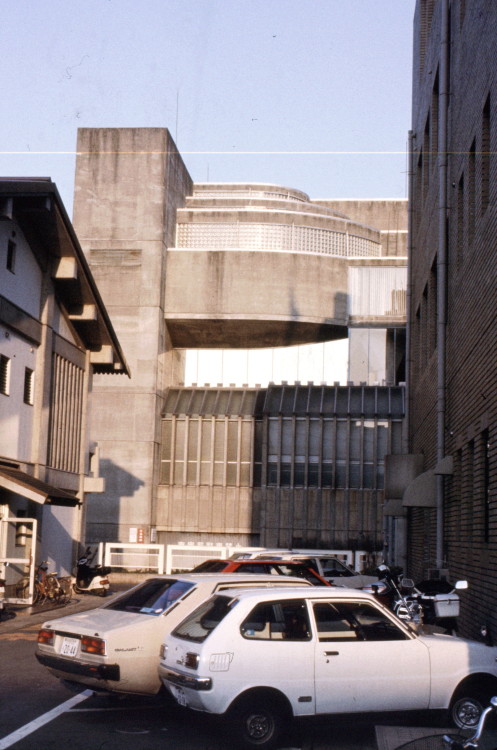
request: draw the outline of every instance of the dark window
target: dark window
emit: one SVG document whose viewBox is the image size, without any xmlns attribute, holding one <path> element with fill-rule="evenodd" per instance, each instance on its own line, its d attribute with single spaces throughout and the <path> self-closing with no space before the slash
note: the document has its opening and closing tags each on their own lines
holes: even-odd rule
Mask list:
<svg viewBox="0 0 497 750">
<path fill-rule="evenodd" d="M 491 145 L 490 130 L 490 96 L 489 94 L 484 106 L 482 118 L 482 145 L 481 149 L 482 155 L 481 186 L 481 209 L 482 215 L 486 210 L 489 203 L 490 160 Z"/>
<path fill-rule="evenodd" d="M 489 451 L 490 446 L 489 439 L 489 432 L 487 428 L 482 434 L 483 460 L 483 491 L 484 495 L 483 499 L 484 503 L 484 540 L 487 544 L 490 540 L 490 474 Z"/>
<path fill-rule="evenodd" d="M 0 355 L 0 393 L 4 395 L 9 395 L 10 381 L 10 359 L 4 355 Z"/>
<path fill-rule="evenodd" d="M 314 613 L 320 641 L 367 641 L 404 640 L 408 639 L 407 634 L 402 630 L 385 614 L 369 603 L 351 602 L 321 602 L 314 604 Z"/>
<path fill-rule="evenodd" d="M 33 405 L 33 396 L 34 372 L 29 368 L 25 368 L 24 383 L 24 388 L 23 399 L 24 403 L 29 405 Z"/>
<path fill-rule="evenodd" d="M 196 609 L 171 633 L 176 637 L 201 644 L 215 628 L 233 608 L 237 604 L 237 600 L 221 595 L 217 595 L 206 601 Z"/>
<path fill-rule="evenodd" d="M 163 614 L 167 610 L 179 599 L 183 597 L 194 588 L 195 583 L 187 581 L 180 581 L 173 579 L 153 579 L 148 581 L 121 597 L 114 603 L 106 607 L 109 609 L 126 612 L 131 612 L 156 616 Z"/>
<path fill-rule="evenodd" d="M 7 261 L 6 266 L 9 271 L 13 273 L 15 272 L 16 252 L 16 241 L 9 239 L 7 249 Z"/>
<path fill-rule="evenodd" d="M 311 639 L 310 626 L 305 602 L 299 600 L 295 601 L 280 601 L 265 603 L 256 606 L 241 626 L 241 633 L 246 638 L 260 640 L 306 641 Z"/>
</svg>

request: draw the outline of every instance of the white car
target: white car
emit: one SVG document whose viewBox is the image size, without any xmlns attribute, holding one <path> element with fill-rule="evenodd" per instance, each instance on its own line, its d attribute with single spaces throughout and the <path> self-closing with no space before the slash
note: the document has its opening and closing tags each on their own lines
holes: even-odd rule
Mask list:
<svg viewBox="0 0 497 750">
<path fill-rule="evenodd" d="M 348 588 L 361 588 L 378 582 L 378 575 L 371 576 L 357 571 L 334 555 L 329 553 L 309 550 L 296 550 L 274 549 L 261 550 L 257 549 L 251 552 L 241 552 L 235 553 L 229 558 L 233 560 L 248 559 L 254 559 L 290 561 L 300 562 L 311 567 L 323 578 L 333 585 L 344 586 Z"/>
<path fill-rule="evenodd" d="M 39 630 L 36 657 L 55 676 L 71 683 L 79 683 L 95 690 L 123 693 L 156 694 L 162 685 L 157 672 L 160 648 L 166 634 L 194 608 L 214 593 L 233 588 L 289 586 L 311 587 L 310 583 L 303 579 L 270 575 L 212 574 L 178 574 L 150 578 L 100 607 L 80 613 L 46 621 Z"/>
<path fill-rule="evenodd" d="M 476 725 L 483 706 L 497 690 L 497 648 L 451 636 L 439 635 L 418 635 L 368 594 L 352 588 L 227 591 L 212 597 L 194 611 L 166 637 L 159 666 L 161 679 L 180 704 L 198 710 L 227 716 L 229 731 L 237 735 L 237 747 L 266 749 L 274 746 L 292 716 L 437 709 L 448 710 L 451 720 L 459 727 Z"/>
</svg>

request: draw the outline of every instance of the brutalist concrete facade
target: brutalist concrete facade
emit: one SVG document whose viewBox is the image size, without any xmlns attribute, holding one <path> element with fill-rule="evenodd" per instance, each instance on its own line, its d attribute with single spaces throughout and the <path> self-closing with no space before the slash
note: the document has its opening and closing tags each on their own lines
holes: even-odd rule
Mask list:
<svg viewBox="0 0 497 750">
<path fill-rule="evenodd" d="M 410 211 L 412 219 L 410 262 L 409 433 L 411 454 L 424 457 L 424 472 L 409 487 L 404 501 L 409 513 L 409 573 L 418 579 L 437 569 L 453 580 L 466 578 L 470 589 L 461 597 L 464 634 L 477 636 L 480 623 L 489 623 L 494 638 L 497 633 L 495 554 L 496 550 L 497 515 L 495 502 L 497 470 L 496 434 L 497 392 L 495 373 L 497 350 L 497 329 L 495 323 L 497 230 L 497 181 L 495 169 L 495 144 L 497 137 L 497 69 L 495 63 L 495 40 L 497 36 L 497 6 L 493 0 L 417 2 L 414 30 L 414 85 Z"/>
<path fill-rule="evenodd" d="M 103 377 L 95 381 L 93 435 L 100 445 L 102 469 L 107 475 L 105 497 L 89 499 L 88 541 L 128 541 L 136 529 L 142 529 L 145 542 L 167 532 L 169 542 L 189 528 L 191 541 L 207 534 L 253 541 L 261 532 L 261 499 L 254 503 L 253 487 L 224 483 L 223 494 L 231 496 L 216 528 L 195 528 L 170 519 L 188 518 L 188 504 L 177 489 L 166 491 L 161 469 L 164 442 L 162 414 L 168 389 L 183 383 L 183 349 L 279 346 L 346 338 L 350 331 L 377 333 L 381 342 L 382 374 L 393 385 L 403 380 L 403 346 L 406 294 L 406 202 L 354 202 L 312 201 L 300 190 L 260 184 L 193 184 L 167 130 L 148 129 L 84 129 L 79 132 L 74 218 L 75 226 L 129 361 L 132 381 L 115 386 Z M 237 524 L 235 511 L 243 493 L 247 494 L 244 521 Z M 217 504 L 218 487 L 202 485 L 210 504 Z M 357 379 L 367 381 L 369 374 L 365 366 Z M 365 223 L 376 216 L 380 227 Z M 191 483 L 186 472 L 181 486 Z"/>
</svg>

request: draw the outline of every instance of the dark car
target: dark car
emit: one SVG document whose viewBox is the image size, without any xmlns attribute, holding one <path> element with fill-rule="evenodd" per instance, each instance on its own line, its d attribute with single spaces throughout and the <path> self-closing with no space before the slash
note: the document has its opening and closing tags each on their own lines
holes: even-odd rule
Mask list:
<svg viewBox="0 0 497 750">
<path fill-rule="evenodd" d="M 287 576 L 300 577 L 305 579 L 314 585 L 319 586 L 330 586 L 332 585 L 323 578 L 308 564 L 300 561 L 264 560 L 255 559 L 243 560 L 221 559 L 208 559 L 197 566 L 190 572 L 197 573 L 240 573 L 267 574 Z"/>
</svg>

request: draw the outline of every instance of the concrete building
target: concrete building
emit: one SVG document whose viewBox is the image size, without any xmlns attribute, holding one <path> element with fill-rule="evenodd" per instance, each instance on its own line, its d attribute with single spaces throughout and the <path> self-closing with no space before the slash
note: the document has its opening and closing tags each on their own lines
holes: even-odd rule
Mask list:
<svg viewBox="0 0 497 750">
<path fill-rule="evenodd" d="M 140 534 L 144 540 L 168 541 L 228 538 L 238 543 L 315 537 L 317 526 L 286 518 L 281 501 L 278 524 L 263 522 L 267 501 L 255 492 L 253 463 L 248 467 L 212 450 L 235 451 L 237 440 L 254 448 L 253 429 L 263 412 L 217 412 L 227 436 L 224 442 L 203 443 L 198 427 L 195 433 L 177 425 L 192 413 L 170 410 L 171 390 L 183 386 L 185 354 L 188 350 L 251 350 L 350 339 L 349 373 L 354 382 L 395 386 L 405 380 L 406 201 L 313 201 L 299 190 L 264 184 L 194 184 L 166 129 L 84 129 L 79 131 L 73 220 L 91 268 L 128 357 L 132 375 L 128 382 L 100 376 L 95 380 L 93 433 L 100 446 L 106 489 L 103 497 L 89 498 L 87 532 L 90 541 L 128 541 Z M 178 438 L 166 432 L 169 416 L 193 449 L 180 459 L 167 452 Z M 374 544 L 381 534 L 381 499 L 375 502 Z M 252 428 L 237 427 L 231 440 L 230 415 L 242 421 L 249 415 Z M 360 524 L 346 524 L 340 533 L 356 539 Z M 172 479 L 165 462 L 184 462 Z M 198 521 L 208 504 L 215 509 L 206 515 L 216 524 Z M 373 418 L 388 419 L 390 414 L 376 409 Z M 199 465 L 194 442 L 206 455 Z M 227 402 L 240 403 L 241 396 L 233 391 Z M 274 456 L 266 465 L 276 462 L 280 467 L 288 461 Z M 192 398 L 198 404 L 202 399 L 202 386 Z M 300 467 L 294 466 L 291 473 L 293 483 Z M 310 495 L 306 492 L 301 504 L 305 508 Z M 285 417 L 293 414 L 286 402 Z M 241 517 L 233 510 L 243 506 Z M 196 520 L 191 522 L 190 503 Z"/>
<path fill-rule="evenodd" d="M 468 579 L 469 591 L 462 597 L 464 634 L 477 636 L 479 624 L 487 622 L 495 639 L 497 635 L 496 595 L 497 468 L 496 433 L 497 391 L 495 372 L 497 345 L 497 328 L 495 324 L 497 232 L 497 178 L 495 156 L 497 137 L 497 71 L 494 51 L 497 32 L 497 7 L 493 0 L 479 0 L 469 3 L 462 0 L 421 0 L 417 3 L 414 26 L 413 108 L 410 210 L 411 224 L 409 277 L 409 439 L 412 464 L 418 461 L 418 475 L 405 490 L 403 504 L 409 515 L 409 573 L 417 578 L 437 571 L 451 580 Z"/>
<path fill-rule="evenodd" d="M 104 483 L 98 472 L 98 456 L 90 442 L 88 423 L 92 377 L 94 373 L 121 374 L 127 379 L 128 370 L 122 350 L 73 229 L 54 184 L 48 179 L 4 179 L 0 180 L 0 577 L 4 577 L 5 562 L 9 562 L 6 574 L 9 587 L 36 562 L 47 560 L 51 569 L 70 574 L 78 544 L 84 535 L 84 497 L 86 492 L 100 492 Z"/>
</svg>

